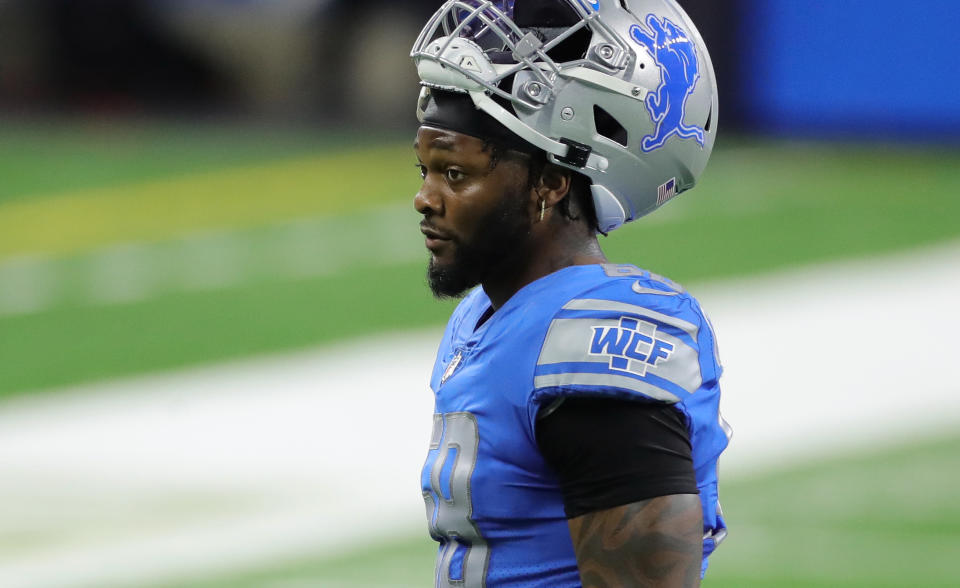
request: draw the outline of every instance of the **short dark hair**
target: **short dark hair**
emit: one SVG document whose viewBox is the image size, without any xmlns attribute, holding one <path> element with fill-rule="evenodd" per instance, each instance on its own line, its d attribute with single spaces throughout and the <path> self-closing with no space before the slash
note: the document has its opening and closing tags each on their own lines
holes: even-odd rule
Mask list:
<svg viewBox="0 0 960 588">
<path fill-rule="evenodd" d="M 591 229 L 600 232 L 596 213 L 590 188 L 591 182 L 588 177 L 570 169 L 571 185 L 567 196 L 558 202 L 556 206 L 561 215 L 568 220 L 574 222 L 583 219 Z M 494 169 L 503 158 L 508 157 L 522 158 L 527 162 L 528 174 L 528 189 L 533 188 L 536 183 L 549 163 L 546 152 L 538 149 L 528 152 L 511 149 L 494 141 L 484 140 L 483 151 L 490 151 L 490 168 Z M 576 209 L 579 214 L 572 209 L 571 202 L 576 203 Z"/>
</svg>

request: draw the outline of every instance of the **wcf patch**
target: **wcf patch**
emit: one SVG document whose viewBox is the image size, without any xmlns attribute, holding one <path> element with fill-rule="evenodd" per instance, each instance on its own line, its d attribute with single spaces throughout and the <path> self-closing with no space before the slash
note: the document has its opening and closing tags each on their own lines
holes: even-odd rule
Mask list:
<svg viewBox="0 0 960 588">
<path fill-rule="evenodd" d="M 609 357 L 609 366 L 611 370 L 622 371 L 642 376 L 646 374 L 647 368 L 669 359 L 674 350 L 674 345 L 665 340 L 657 338 L 657 325 L 640 319 L 626 317 L 620 317 L 619 326 L 593 326 L 593 336 L 588 354 Z"/>
</svg>

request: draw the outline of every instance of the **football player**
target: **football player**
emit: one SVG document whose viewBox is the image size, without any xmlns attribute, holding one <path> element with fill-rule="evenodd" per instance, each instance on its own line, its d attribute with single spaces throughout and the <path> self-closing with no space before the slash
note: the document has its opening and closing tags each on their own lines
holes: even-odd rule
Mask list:
<svg viewBox="0 0 960 588">
<path fill-rule="evenodd" d="M 713 331 L 695 298 L 673 282 L 632 265 L 608 262 L 596 237 L 651 212 L 694 185 L 706 165 L 715 139 L 717 112 L 716 85 L 709 56 L 694 25 L 673 0 L 449 0 L 428 22 L 411 51 L 422 83 L 415 150 L 423 183 L 414 200 L 429 253 L 428 283 L 436 297 L 465 296 L 450 319 L 439 349 L 430 385 L 435 395 L 433 432 L 421 479 L 430 533 L 439 544 L 435 581 L 438 587 L 564 586 L 697 586 L 706 568 L 707 557 L 726 534 L 717 494 L 717 458 L 728 444 L 729 431 L 719 414 L 719 365 Z"/>
</svg>

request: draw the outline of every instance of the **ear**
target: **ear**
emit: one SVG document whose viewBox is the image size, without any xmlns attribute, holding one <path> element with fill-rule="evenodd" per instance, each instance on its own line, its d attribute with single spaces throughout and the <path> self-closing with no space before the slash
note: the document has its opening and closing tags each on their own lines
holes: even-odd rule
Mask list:
<svg viewBox="0 0 960 588">
<path fill-rule="evenodd" d="M 533 196 L 537 200 L 536 204 L 539 206 L 539 201 L 543 201 L 546 208 L 551 208 L 566 196 L 569 192 L 571 188 L 571 172 L 565 168 L 558 166 L 554 164 L 548 163 L 544 167 L 538 179 L 533 188 Z"/>
</svg>

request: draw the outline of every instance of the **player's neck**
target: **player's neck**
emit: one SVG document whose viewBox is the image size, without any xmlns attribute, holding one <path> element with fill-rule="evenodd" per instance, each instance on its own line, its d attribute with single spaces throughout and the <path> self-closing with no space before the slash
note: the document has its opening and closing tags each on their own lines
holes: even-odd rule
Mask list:
<svg viewBox="0 0 960 588">
<path fill-rule="evenodd" d="M 488 276 L 481 284 L 494 309 L 498 309 L 523 287 L 539 279 L 566 267 L 577 265 L 601 264 L 607 261 L 595 235 L 572 231 L 568 228 L 559 230 L 536 231 L 528 247 L 516 253 Z"/>
</svg>

